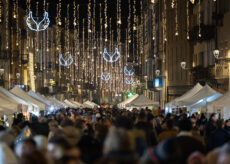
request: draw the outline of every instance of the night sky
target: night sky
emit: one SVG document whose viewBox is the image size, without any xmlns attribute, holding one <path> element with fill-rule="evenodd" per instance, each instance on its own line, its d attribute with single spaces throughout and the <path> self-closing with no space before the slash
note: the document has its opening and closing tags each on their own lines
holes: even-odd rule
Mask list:
<svg viewBox="0 0 230 164">
<path fill-rule="evenodd" d="M 112 18 L 112 25 L 111 29 L 116 30 L 117 26 L 116 10 L 117 2 L 116 0 L 107 0 L 108 8 L 108 18 Z M 87 15 L 88 9 L 88 4 L 89 0 L 76 0 L 76 4 L 80 4 L 80 15 L 79 22 L 81 29 L 83 25 L 83 19 L 87 20 L 88 18 L 88 13 Z M 121 0 L 122 19 L 122 23 L 121 30 L 122 28 L 122 33 L 124 33 L 127 26 L 128 13 L 129 9 L 128 0 Z M 73 28 L 72 23 L 73 25 L 73 0 L 62 0 L 62 12 L 61 14 L 62 18 L 66 17 L 67 13 L 66 12 L 67 4 L 70 4 L 70 23 L 71 27 L 69 28 Z M 51 25 L 55 24 L 56 12 L 56 7 L 58 3 L 58 0 L 47 0 L 45 1 L 49 3 L 49 11 L 48 9 L 50 20 L 51 18 Z M 102 5 L 102 17 L 104 17 L 104 0 L 96 0 L 96 31 L 99 31 L 99 13 L 100 15 L 99 7 L 100 2 Z M 39 2 L 39 15 L 43 16 L 43 0 L 35 1 L 37 0 L 31 0 L 31 7 L 33 12 L 35 13 L 36 9 L 36 2 Z M 24 9 L 26 9 L 26 0 L 19 0 L 19 5 Z M 140 0 L 137 0 L 136 5 L 137 15 L 140 15 Z M 133 0 L 130 0 L 132 4 L 133 4 Z M 103 18 L 103 23 L 104 25 L 105 21 Z M 85 22 L 85 25 L 87 25 L 87 22 Z M 93 11 L 93 6 L 92 8 L 91 6 L 92 10 Z M 92 13 L 91 15 L 93 16 L 93 12 Z M 130 18 L 133 19 L 133 16 Z M 90 2 L 92 3 L 93 0 Z"/>
</svg>

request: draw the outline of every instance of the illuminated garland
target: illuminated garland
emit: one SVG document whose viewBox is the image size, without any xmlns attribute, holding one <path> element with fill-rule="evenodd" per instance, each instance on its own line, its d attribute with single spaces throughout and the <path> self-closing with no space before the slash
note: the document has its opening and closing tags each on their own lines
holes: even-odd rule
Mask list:
<svg viewBox="0 0 230 164">
<path fill-rule="evenodd" d="M 126 84 L 131 85 L 135 82 L 134 81 L 132 77 L 130 79 L 126 78 L 125 79 Z"/>
<path fill-rule="evenodd" d="M 130 76 L 134 75 L 134 69 L 132 65 L 131 69 L 128 70 L 127 66 L 125 66 L 124 69 L 124 73 L 126 76 Z"/>
<path fill-rule="evenodd" d="M 28 16 L 26 20 L 26 23 L 30 30 L 40 32 L 38 31 L 43 31 L 47 29 L 50 23 L 50 21 L 48 17 L 48 13 L 46 11 L 44 14 L 43 19 L 39 22 L 35 21 L 32 15 L 32 11 L 30 11 Z M 32 27 L 31 22 L 33 22 L 36 26 L 36 28 Z M 42 23 L 45 23 L 43 26 Z M 40 27 L 41 26 L 43 27 Z"/>
<path fill-rule="evenodd" d="M 107 52 L 107 48 L 105 48 L 103 54 L 103 59 L 107 62 L 113 63 L 119 60 L 120 56 L 120 54 L 117 47 L 116 49 L 115 47 L 115 51 L 114 54 L 110 54 Z M 116 56 L 117 53 L 117 58 Z"/>
<path fill-rule="evenodd" d="M 67 59 L 64 58 L 62 54 L 60 54 L 59 58 L 59 62 L 61 66 L 69 66 L 73 63 L 73 59 L 71 54 L 70 53 Z"/>
<path fill-rule="evenodd" d="M 105 76 L 103 72 L 101 74 L 101 78 L 103 81 L 107 81 L 110 80 L 110 73 L 109 73 Z"/>
</svg>

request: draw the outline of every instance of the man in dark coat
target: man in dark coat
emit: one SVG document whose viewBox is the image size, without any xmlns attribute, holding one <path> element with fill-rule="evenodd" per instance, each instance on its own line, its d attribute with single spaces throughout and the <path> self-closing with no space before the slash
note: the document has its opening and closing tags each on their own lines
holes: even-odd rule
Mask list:
<svg viewBox="0 0 230 164">
<path fill-rule="evenodd" d="M 225 144 L 225 143 L 229 141 L 229 136 L 225 129 L 223 128 L 224 126 L 224 122 L 223 120 L 219 120 L 215 123 L 217 124 L 217 128 L 213 133 L 212 132 L 208 138 L 207 146 L 207 150 L 210 151 Z"/>
<path fill-rule="evenodd" d="M 198 151 L 202 153 L 205 153 L 205 147 L 202 142 L 195 138 L 192 133 L 192 124 L 190 120 L 186 118 L 180 121 L 179 124 L 180 131 L 176 139 L 178 149 L 182 152 L 183 152 L 181 157 L 180 160 L 179 164 L 185 164 L 188 158 L 193 152 Z"/>
<path fill-rule="evenodd" d="M 215 131 L 217 127 L 216 126 L 217 117 L 216 113 L 212 113 L 209 120 L 206 125 L 205 128 L 205 139 L 207 143 L 207 140 L 209 137 L 211 133 Z"/>
</svg>

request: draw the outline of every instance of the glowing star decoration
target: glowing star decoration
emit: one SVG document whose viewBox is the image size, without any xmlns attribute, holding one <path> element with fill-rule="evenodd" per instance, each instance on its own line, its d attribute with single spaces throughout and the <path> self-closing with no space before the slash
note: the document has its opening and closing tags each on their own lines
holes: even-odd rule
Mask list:
<svg viewBox="0 0 230 164">
<path fill-rule="evenodd" d="M 50 19 L 48 17 L 48 13 L 46 12 L 44 13 L 43 18 L 40 22 L 36 21 L 33 17 L 32 15 L 32 11 L 30 11 L 28 16 L 26 20 L 26 23 L 30 30 L 40 32 L 38 31 L 43 31 L 47 29 L 50 23 Z"/>
<path fill-rule="evenodd" d="M 106 62 L 113 63 L 119 60 L 120 56 L 120 54 L 117 47 L 116 49 L 115 47 L 115 52 L 112 54 L 110 54 L 108 53 L 106 48 L 105 47 L 103 54 L 103 58 Z"/>
<path fill-rule="evenodd" d="M 73 63 L 73 59 L 71 54 L 69 54 L 67 59 L 62 56 L 64 55 L 60 54 L 59 58 L 59 62 L 61 66 L 69 66 Z"/>
<path fill-rule="evenodd" d="M 126 65 L 124 68 L 124 73 L 126 76 L 130 76 L 134 75 L 134 69 L 132 65 L 131 69 L 128 69 Z"/>
<path fill-rule="evenodd" d="M 125 79 L 125 83 L 129 85 L 131 85 L 135 82 L 134 81 L 132 77 L 130 79 L 126 78 Z"/>
<path fill-rule="evenodd" d="M 103 74 L 105 73 L 101 73 L 101 79 L 104 81 L 106 81 L 110 80 L 110 73 L 109 73 L 106 75 Z"/>
</svg>

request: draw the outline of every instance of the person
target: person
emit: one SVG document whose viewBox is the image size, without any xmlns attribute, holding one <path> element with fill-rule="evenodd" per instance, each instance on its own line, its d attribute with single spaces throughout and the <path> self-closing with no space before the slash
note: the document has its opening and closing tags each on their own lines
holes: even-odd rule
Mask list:
<svg viewBox="0 0 230 164">
<path fill-rule="evenodd" d="M 227 132 L 225 131 L 223 127 L 224 127 L 224 122 L 221 118 L 220 120 L 217 120 L 216 125 L 217 125 L 217 129 L 213 132 L 210 135 L 207 141 L 207 151 L 210 151 L 225 144 L 225 143 L 229 141 L 229 136 Z"/>
<path fill-rule="evenodd" d="M 230 137 L 230 119 L 229 119 L 225 121 L 225 127 L 224 128 Z"/>
<path fill-rule="evenodd" d="M 24 139 L 20 142 L 16 144 L 15 149 L 15 154 L 18 155 L 16 156 L 20 158 L 25 154 L 29 152 L 37 150 L 36 149 L 36 142 L 31 138 L 26 138 Z"/>
<path fill-rule="evenodd" d="M 157 145 L 158 142 L 157 137 L 156 131 L 152 124 L 149 122 L 148 121 L 147 116 L 144 111 L 140 111 L 140 113 L 139 113 L 137 122 L 134 127 L 134 128 L 139 129 L 144 131 L 146 135 L 146 140 L 148 147 Z"/>
<path fill-rule="evenodd" d="M 166 125 L 167 125 L 167 129 L 158 135 L 158 141 L 160 142 L 171 137 L 176 137 L 178 135 L 178 131 L 174 128 L 174 123 L 172 119 L 168 119 L 170 120 L 167 120 Z"/>
<path fill-rule="evenodd" d="M 205 154 L 205 147 L 202 142 L 195 138 L 192 134 L 192 124 L 190 120 L 186 118 L 184 119 L 182 119 L 179 123 L 179 131 L 180 131 L 177 137 L 176 136 L 177 147 L 183 154 L 181 155 L 179 164 L 185 164 L 188 158 L 193 152 L 198 151 L 204 154 Z"/>
<path fill-rule="evenodd" d="M 217 160 L 217 164 L 229 164 L 230 162 L 230 143 L 227 143 L 227 144 L 223 146 L 220 150 L 219 155 Z"/>
<path fill-rule="evenodd" d="M 52 120 L 48 123 L 49 129 L 48 139 L 49 141 L 51 137 L 52 138 L 54 136 L 54 132 L 57 130 L 58 126 L 58 122 L 56 120 Z"/>
<path fill-rule="evenodd" d="M 109 132 L 105 140 L 104 145 L 103 151 L 103 155 L 102 159 L 97 163 L 102 164 L 123 164 L 121 163 L 130 164 L 138 164 L 138 159 L 136 154 L 135 153 L 135 144 L 134 139 L 130 132 L 126 130 L 125 129 L 112 127 L 113 128 L 110 128 Z"/>
<path fill-rule="evenodd" d="M 207 143 L 207 140 L 211 133 L 215 131 L 217 127 L 216 126 L 217 117 L 216 113 L 212 113 L 210 116 L 210 118 L 205 127 L 205 139 Z"/>
<path fill-rule="evenodd" d="M 165 140 L 160 143 L 155 147 L 150 148 L 146 150 L 146 151 L 143 155 L 140 160 L 141 163 L 146 164 L 178 164 L 179 162 L 180 157 L 182 152 L 181 151 L 181 150 L 177 148 L 177 143 L 175 139 L 176 138 L 170 138 Z"/>
<path fill-rule="evenodd" d="M 17 164 L 17 159 L 15 155 L 8 145 L 5 145 L 7 144 L 1 142 L 0 145 L 0 164 Z"/>
<path fill-rule="evenodd" d="M 19 164 L 48 164 L 48 162 L 44 155 L 40 152 L 36 150 L 33 151 L 29 152 L 28 152 L 24 154 L 23 154 L 18 163 Z"/>
</svg>

